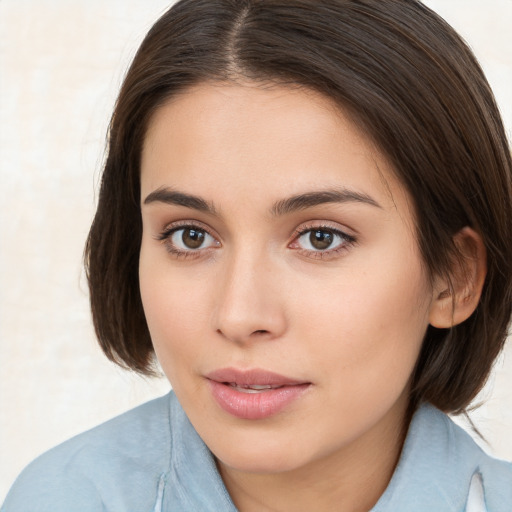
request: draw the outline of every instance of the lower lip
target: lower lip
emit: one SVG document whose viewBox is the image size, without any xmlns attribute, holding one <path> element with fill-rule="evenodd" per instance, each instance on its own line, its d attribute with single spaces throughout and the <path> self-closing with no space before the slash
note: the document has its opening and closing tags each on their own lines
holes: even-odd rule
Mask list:
<svg viewBox="0 0 512 512">
<path fill-rule="evenodd" d="M 208 380 L 214 399 L 224 411 L 238 418 L 245 419 L 254 420 L 267 418 L 278 413 L 300 397 L 311 386 L 308 383 L 295 385 L 284 386 L 255 393 L 249 393 L 241 392 L 229 385 L 211 380 Z"/>
</svg>

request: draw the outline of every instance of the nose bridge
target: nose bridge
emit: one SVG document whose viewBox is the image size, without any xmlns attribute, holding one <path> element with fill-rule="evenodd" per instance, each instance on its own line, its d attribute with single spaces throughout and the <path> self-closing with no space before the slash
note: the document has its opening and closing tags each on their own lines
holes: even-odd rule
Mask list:
<svg viewBox="0 0 512 512">
<path fill-rule="evenodd" d="M 226 259 L 221 278 L 222 283 L 219 289 L 214 317 L 215 329 L 225 337 L 234 341 L 243 342 L 263 335 L 267 338 L 274 338 L 282 334 L 285 327 L 285 317 L 276 282 L 276 270 L 272 264 L 271 257 L 263 251 L 246 247 L 233 251 Z"/>
</svg>

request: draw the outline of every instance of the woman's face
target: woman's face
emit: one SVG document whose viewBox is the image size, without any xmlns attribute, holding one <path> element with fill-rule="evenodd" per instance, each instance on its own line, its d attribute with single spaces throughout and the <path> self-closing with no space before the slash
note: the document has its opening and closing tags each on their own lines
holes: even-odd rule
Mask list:
<svg viewBox="0 0 512 512">
<path fill-rule="evenodd" d="M 385 158 L 331 101 L 311 91 L 273 86 L 202 84 L 173 99 L 156 112 L 149 127 L 143 151 L 141 173 L 143 233 L 140 261 L 140 286 L 145 313 L 157 356 L 192 424 L 223 466 L 241 471 L 272 473 L 302 468 L 357 449 L 388 450 L 384 438 L 401 429 L 407 404 L 408 385 L 429 320 L 433 298 L 414 235 L 414 220 L 408 196 L 394 176 Z"/>
</svg>

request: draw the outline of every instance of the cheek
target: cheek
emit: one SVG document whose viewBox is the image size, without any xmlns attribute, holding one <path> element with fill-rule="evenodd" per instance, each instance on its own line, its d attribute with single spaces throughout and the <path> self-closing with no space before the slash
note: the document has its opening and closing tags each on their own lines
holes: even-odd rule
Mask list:
<svg viewBox="0 0 512 512">
<path fill-rule="evenodd" d="M 334 420 L 325 424 L 324 437 L 336 436 L 342 425 L 347 434 L 355 437 L 372 425 L 407 394 L 410 377 L 415 366 L 428 323 L 427 306 L 428 293 L 414 271 L 402 276 L 399 272 L 382 278 L 370 273 L 356 275 L 333 284 L 328 293 L 323 294 L 321 301 L 302 302 L 301 307 L 304 320 L 296 327 L 305 340 L 309 340 L 309 364 L 314 368 L 325 398 L 323 405 Z"/>
<path fill-rule="evenodd" d="M 205 303 L 208 291 L 197 282 L 189 282 L 182 273 L 175 272 L 169 264 L 165 254 L 154 257 L 149 250 L 145 250 L 143 245 L 141 252 L 139 270 L 140 292 L 146 319 L 157 358 L 168 377 L 172 366 L 177 367 L 179 363 L 194 357 L 197 352 L 198 341 L 202 339 L 200 331 L 205 321 L 205 315 L 208 309 Z"/>
<path fill-rule="evenodd" d="M 428 313 L 431 296 L 419 258 L 415 256 L 409 259 L 409 264 L 398 264 L 405 260 L 391 258 L 385 263 L 381 257 L 378 262 L 365 262 L 360 272 L 353 270 L 325 283 L 324 290 L 311 296 L 304 290 L 296 294 L 298 298 L 296 318 L 302 319 L 297 328 L 297 332 L 307 333 L 306 338 L 312 343 L 310 351 L 318 365 L 322 364 L 330 370 L 325 373 L 338 382 L 350 383 L 366 393 L 373 385 L 376 390 L 381 386 L 384 390 L 388 384 L 399 387 L 407 381 L 414 367 L 428 323 Z"/>
</svg>

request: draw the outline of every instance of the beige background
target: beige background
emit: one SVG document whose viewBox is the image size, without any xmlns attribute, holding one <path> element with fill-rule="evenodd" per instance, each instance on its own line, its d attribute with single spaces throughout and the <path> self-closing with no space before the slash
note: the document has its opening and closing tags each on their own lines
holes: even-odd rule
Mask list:
<svg viewBox="0 0 512 512">
<path fill-rule="evenodd" d="M 169 389 L 165 380 L 146 380 L 122 371 L 107 362 L 96 346 L 89 318 L 87 292 L 81 264 L 83 245 L 93 213 L 108 118 L 125 70 L 145 32 L 170 3 L 162 0 L 1 0 L 0 7 L 0 310 L 0 502 L 17 474 L 36 455 L 67 438 Z M 510 134 L 512 127 L 512 0 L 430 0 L 425 2 L 446 17 L 468 40 L 480 58 L 498 99 Z M 502 458 L 512 459 L 512 348 L 510 343 L 484 393 L 487 402 L 473 416 L 491 445 L 488 449 Z"/>
</svg>

